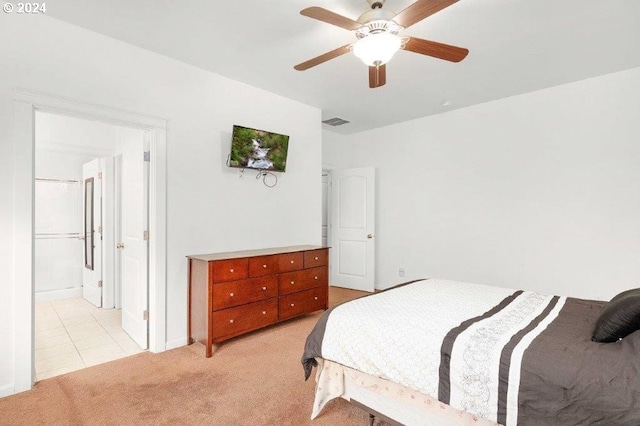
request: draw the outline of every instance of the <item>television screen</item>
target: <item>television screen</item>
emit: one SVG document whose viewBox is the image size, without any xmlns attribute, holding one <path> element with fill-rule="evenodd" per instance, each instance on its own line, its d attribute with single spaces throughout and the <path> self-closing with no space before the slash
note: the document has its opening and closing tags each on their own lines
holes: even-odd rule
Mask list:
<svg viewBox="0 0 640 426">
<path fill-rule="evenodd" d="M 234 124 L 232 136 L 231 152 L 229 160 L 229 166 L 234 167 L 247 168 L 283 172 L 285 172 L 288 147 L 289 136 L 240 126 Z"/>
</svg>

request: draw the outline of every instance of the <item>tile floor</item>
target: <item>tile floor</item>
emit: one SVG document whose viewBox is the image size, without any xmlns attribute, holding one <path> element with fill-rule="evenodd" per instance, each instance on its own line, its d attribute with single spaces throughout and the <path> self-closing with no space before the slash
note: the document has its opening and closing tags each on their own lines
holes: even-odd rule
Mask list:
<svg viewBox="0 0 640 426">
<path fill-rule="evenodd" d="M 121 327 L 121 311 L 114 309 L 98 309 L 81 297 L 47 302 L 39 302 L 35 304 L 35 358 L 36 380 L 40 380 L 121 358 L 141 352 L 140 348 Z"/>
</svg>

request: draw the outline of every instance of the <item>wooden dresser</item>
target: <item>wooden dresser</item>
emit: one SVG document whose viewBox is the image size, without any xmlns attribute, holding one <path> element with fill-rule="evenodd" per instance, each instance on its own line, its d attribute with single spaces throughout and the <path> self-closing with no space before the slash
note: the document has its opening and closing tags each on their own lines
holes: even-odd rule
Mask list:
<svg viewBox="0 0 640 426">
<path fill-rule="evenodd" d="M 206 357 L 212 357 L 213 344 L 278 322 L 315 311 L 328 308 L 328 248 L 319 246 L 293 246 L 278 248 L 187 256 L 189 292 L 188 303 L 188 326 L 189 344 L 198 341 L 206 345 Z"/>
</svg>

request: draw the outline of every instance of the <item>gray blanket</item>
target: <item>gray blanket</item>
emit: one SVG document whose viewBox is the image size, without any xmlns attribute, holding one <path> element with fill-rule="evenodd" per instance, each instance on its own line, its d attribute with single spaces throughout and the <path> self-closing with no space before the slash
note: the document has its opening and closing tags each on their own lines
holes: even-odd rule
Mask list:
<svg viewBox="0 0 640 426">
<path fill-rule="evenodd" d="M 518 423 L 524 425 L 623 425 L 640 426 L 640 330 L 615 343 L 598 343 L 590 341 L 597 317 L 604 302 L 591 301 L 569 298 L 558 316 L 538 338 L 534 340 L 525 353 L 521 371 Z"/>
</svg>

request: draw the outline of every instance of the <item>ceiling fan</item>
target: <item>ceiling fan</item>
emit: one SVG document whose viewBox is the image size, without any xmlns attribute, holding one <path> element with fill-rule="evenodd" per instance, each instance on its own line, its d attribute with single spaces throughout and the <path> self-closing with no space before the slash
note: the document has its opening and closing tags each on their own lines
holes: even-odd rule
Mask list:
<svg viewBox="0 0 640 426">
<path fill-rule="evenodd" d="M 397 34 L 403 30 L 459 1 L 457 0 L 418 0 L 397 14 L 382 8 L 386 0 L 366 0 L 372 8 L 360 16 L 356 21 L 320 7 L 310 7 L 302 10 L 299 14 L 355 32 L 357 41 L 338 48 L 294 66 L 296 70 L 303 71 L 351 51 L 369 67 L 369 87 L 374 88 L 382 86 L 386 83 L 386 64 L 400 48 L 405 50 L 453 62 L 458 62 L 464 59 L 468 53 L 468 49 L 408 36 L 402 38 Z"/>
</svg>

